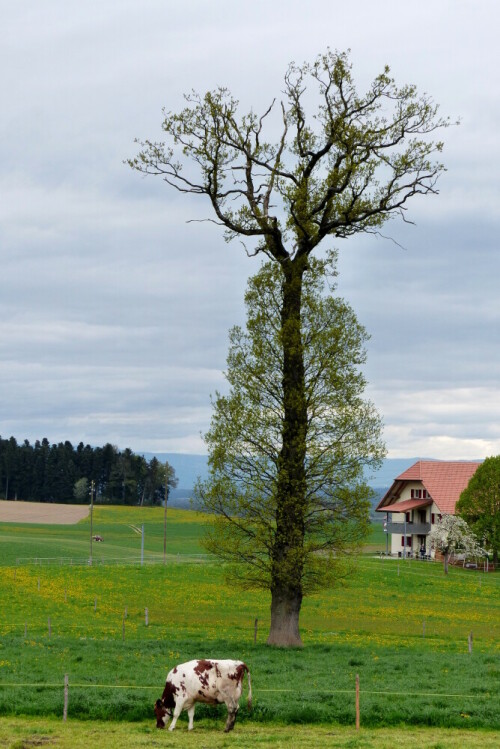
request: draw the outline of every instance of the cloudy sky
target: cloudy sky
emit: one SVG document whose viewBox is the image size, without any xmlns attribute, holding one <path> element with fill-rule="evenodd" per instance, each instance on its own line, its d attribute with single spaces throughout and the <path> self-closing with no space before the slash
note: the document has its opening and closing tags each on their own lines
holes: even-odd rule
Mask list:
<svg viewBox="0 0 500 749">
<path fill-rule="evenodd" d="M 339 243 L 339 292 L 352 304 L 371 335 L 366 373 L 371 397 L 383 415 L 389 457 L 480 458 L 500 452 L 500 309 L 499 294 L 500 260 L 499 44 L 500 6 L 496 0 L 345 1 L 331 0 L 216 0 L 19 0 L 1 3 L 0 44 L 1 135 L 0 144 L 0 435 L 114 445 L 140 451 L 204 453 L 201 435 L 210 420 L 210 393 L 222 387 L 229 327 L 244 320 L 243 295 L 247 277 L 259 268 L 256 259 L 248 259 L 239 243 L 225 244 L 217 226 L 187 221 L 211 215 L 204 201 L 176 193 L 158 179 L 141 177 L 122 163 L 136 152 L 134 137 L 159 139 L 162 111 L 180 108 L 183 93 L 226 85 L 247 109 L 264 110 L 280 90 L 288 62 L 310 60 L 328 48 L 351 51 L 355 78 L 362 91 L 387 63 L 398 83 L 413 83 L 440 103 L 441 113 L 462 122 L 444 133 L 446 174 L 439 180 L 440 195 L 419 199 L 409 209 L 416 226 L 390 225 L 391 240 L 355 237 Z"/>
</svg>

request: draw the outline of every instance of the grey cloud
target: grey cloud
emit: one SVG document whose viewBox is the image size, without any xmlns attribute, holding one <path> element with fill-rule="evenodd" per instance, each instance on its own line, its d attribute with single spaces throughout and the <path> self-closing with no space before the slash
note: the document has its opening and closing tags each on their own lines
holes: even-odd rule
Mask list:
<svg viewBox="0 0 500 749">
<path fill-rule="evenodd" d="M 418 13 L 402 7 L 396 15 L 391 0 L 340 7 L 314 0 L 306 17 L 298 0 L 271 3 L 255 0 L 251 14 L 228 0 L 215 4 L 192 0 L 188 19 L 184 2 L 98 0 L 70 6 L 61 0 L 47 0 L 42 5 L 20 0 L 6 8 L 0 39 L 4 106 L 0 144 L 0 257 L 2 273 L 0 287 L 0 434 L 100 443 L 109 441 L 138 450 L 203 451 L 200 435 L 210 418 L 209 393 L 223 386 L 228 327 L 244 321 L 243 296 L 246 278 L 259 267 L 237 242 L 226 246 L 217 226 L 186 221 L 211 216 L 206 202 L 175 193 L 159 180 L 141 178 L 121 162 L 136 153 L 135 136 L 161 138 L 161 108 L 180 108 L 184 91 L 228 85 L 246 109 L 263 110 L 280 91 L 287 62 L 311 59 L 328 46 L 351 49 L 355 77 L 365 87 L 388 61 L 398 82 L 414 82 L 441 102 L 443 113 L 462 117 L 462 124 L 443 133 L 448 171 L 440 182 L 440 196 L 415 202 L 408 215 L 418 223 L 412 229 L 393 222 L 383 230 L 407 249 L 380 238 L 354 238 L 340 245 L 339 293 L 349 300 L 372 336 L 366 370 L 372 396 L 384 415 L 390 455 L 479 457 L 494 444 L 500 452 L 498 414 L 486 404 L 494 398 L 499 377 L 498 314 L 499 236 L 496 129 L 500 106 L 488 72 L 498 69 L 498 4 L 420 3 Z"/>
</svg>

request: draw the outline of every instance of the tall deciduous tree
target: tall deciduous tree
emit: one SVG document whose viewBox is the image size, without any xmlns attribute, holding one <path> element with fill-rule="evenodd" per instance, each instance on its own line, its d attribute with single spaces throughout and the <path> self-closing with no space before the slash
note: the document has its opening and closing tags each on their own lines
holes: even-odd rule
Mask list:
<svg viewBox="0 0 500 749">
<path fill-rule="evenodd" d="M 209 449 L 210 478 L 196 487 L 202 507 L 215 515 L 205 542 L 207 549 L 229 563 L 230 575 L 242 584 L 270 589 L 276 586 L 301 590 L 294 602 L 298 617 L 284 617 L 279 632 L 279 644 L 299 644 L 298 615 L 303 595 L 334 583 L 349 569 L 349 558 L 368 532 L 370 489 L 365 482 L 365 470 L 376 470 L 384 454 L 380 419 L 371 402 L 362 399 L 365 380 L 358 368 L 365 360 L 366 331 L 358 322 L 352 309 L 342 300 L 324 293 L 326 288 L 333 289 L 335 255 L 326 260 L 310 259 L 302 296 L 301 337 L 304 344 L 304 373 L 306 410 L 304 483 L 295 555 L 289 554 L 277 564 L 275 547 L 282 542 L 283 524 L 298 522 L 296 517 L 282 518 L 284 511 L 279 499 L 284 417 L 283 359 L 281 313 L 284 290 L 278 265 L 267 262 L 249 282 L 246 295 L 247 319 L 246 331 L 236 326 L 231 331 L 226 377 L 230 386 L 229 396 L 216 395 L 211 427 L 205 438 Z M 276 640 L 276 622 L 270 634 L 270 643 Z"/>
<path fill-rule="evenodd" d="M 387 220 L 397 215 L 404 219 L 407 204 L 414 196 L 436 193 L 436 182 L 444 167 L 435 157 L 443 145 L 432 140 L 432 134 L 449 122 L 437 116 L 437 105 L 411 85 L 398 87 L 386 67 L 363 94 L 357 94 L 347 54 L 328 51 L 311 64 L 290 65 L 284 78 L 284 98 L 278 107 L 274 101 L 261 113 L 238 114 L 238 103 L 224 87 L 203 95 L 193 93 L 186 97 L 188 105 L 178 113 L 166 113 L 162 125 L 169 142 L 142 141 L 139 155 L 127 163 L 142 173 L 157 175 L 180 191 L 207 196 L 215 217 L 211 220 L 225 228 L 226 239 L 242 238 L 251 243 L 246 252 L 265 254 L 279 265 L 283 284 L 280 319 L 283 366 L 281 374 L 284 410 L 276 492 L 276 535 L 271 554 L 273 559 L 271 643 L 293 642 L 294 624 L 298 643 L 298 611 L 300 607 L 306 497 L 306 438 L 308 419 L 305 385 L 304 343 L 301 336 L 302 285 L 311 253 L 328 237 L 346 238 L 359 233 L 378 233 Z M 295 582 L 280 575 L 281 568 L 297 568 Z M 276 135 L 273 143 L 266 140 L 265 129 Z M 312 116 L 305 108 L 316 100 Z"/>
<path fill-rule="evenodd" d="M 462 493 L 456 507 L 456 511 L 469 524 L 476 535 L 482 542 L 485 549 L 493 551 L 493 562 L 498 563 L 500 548 L 500 456 L 487 457 L 471 478 L 467 487 Z"/>
</svg>

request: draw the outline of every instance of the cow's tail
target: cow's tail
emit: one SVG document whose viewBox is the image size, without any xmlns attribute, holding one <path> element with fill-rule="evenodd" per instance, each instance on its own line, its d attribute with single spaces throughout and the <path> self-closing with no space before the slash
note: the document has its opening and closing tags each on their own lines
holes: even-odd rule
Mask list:
<svg viewBox="0 0 500 749">
<path fill-rule="evenodd" d="M 250 672 L 247 666 L 246 665 L 246 669 L 248 681 L 248 690 L 247 705 L 249 712 L 252 708 L 252 696 L 251 677 Z"/>
</svg>

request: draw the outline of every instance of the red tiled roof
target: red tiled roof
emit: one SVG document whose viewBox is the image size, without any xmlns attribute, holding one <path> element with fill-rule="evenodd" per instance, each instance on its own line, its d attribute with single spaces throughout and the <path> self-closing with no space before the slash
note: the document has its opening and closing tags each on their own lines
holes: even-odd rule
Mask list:
<svg viewBox="0 0 500 749">
<path fill-rule="evenodd" d="M 399 492 L 406 481 L 420 481 L 443 514 L 455 514 L 455 506 L 461 493 L 467 486 L 471 478 L 481 463 L 477 462 L 449 461 L 417 461 L 416 463 L 397 477 L 390 489 L 382 499 L 376 509 L 380 511 L 390 511 L 391 501 L 398 498 Z"/>
<path fill-rule="evenodd" d="M 385 511 L 396 512 L 406 512 L 415 508 L 427 506 L 432 504 L 432 498 L 423 499 L 414 498 L 405 500 L 390 505 L 383 508 L 381 508 Z"/>
</svg>

